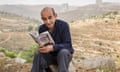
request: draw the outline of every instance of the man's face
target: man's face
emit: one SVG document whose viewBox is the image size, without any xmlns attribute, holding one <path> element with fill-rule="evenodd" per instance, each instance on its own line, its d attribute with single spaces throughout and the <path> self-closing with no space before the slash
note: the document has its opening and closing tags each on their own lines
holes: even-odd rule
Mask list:
<svg viewBox="0 0 120 72">
<path fill-rule="evenodd" d="M 56 18 L 56 15 L 52 13 L 54 12 L 50 9 L 47 10 L 43 11 L 41 14 L 41 18 L 46 26 L 50 29 L 53 29 L 54 27 L 55 22 Z"/>
</svg>

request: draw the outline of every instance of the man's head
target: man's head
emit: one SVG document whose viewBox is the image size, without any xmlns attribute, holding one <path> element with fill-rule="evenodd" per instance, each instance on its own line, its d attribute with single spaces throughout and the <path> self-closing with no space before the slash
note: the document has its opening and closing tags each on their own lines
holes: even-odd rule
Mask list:
<svg viewBox="0 0 120 72">
<path fill-rule="evenodd" d="M 43 10 L 41 12 L 41 18 L 46 26 L 50 29 L 52 30 L 54 27 L 54 26 L 56 19 L 57 15 L 54 10 L 55 9 L 48 7 L 47 7 L 43 8 Z"/>
</svg>

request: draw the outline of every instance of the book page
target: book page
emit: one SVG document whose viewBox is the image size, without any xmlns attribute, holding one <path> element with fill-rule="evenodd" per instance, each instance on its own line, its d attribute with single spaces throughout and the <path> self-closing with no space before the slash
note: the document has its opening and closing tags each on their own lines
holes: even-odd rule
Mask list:
<svg viewBox="0 0 120 72">
<path fill-rule="evenodd" d="M 55 43 L 50 34 L 48 31 L 44 31 L 46 32 L 40 33 L 40 35 L 36 36 L 38 35 L 34 33 L 30 33 L 30 34 L 35 41 L 36 42 L 41 46 L 43 46 L 51 44 L 55 44 Z"/>
</svg>

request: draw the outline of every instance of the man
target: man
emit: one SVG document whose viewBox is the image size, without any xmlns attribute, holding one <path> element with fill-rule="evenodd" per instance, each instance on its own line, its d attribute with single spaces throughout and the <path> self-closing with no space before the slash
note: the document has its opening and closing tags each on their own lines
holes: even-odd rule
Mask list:
<svg viewBox="0 0 120 72">
<path fill-rule="evenodd" d="M 55 42 L 55 45 L 40 46 L 38 50 L 40 51 L 35 55 L 32 68 L 31 72 L 49 72 L 49 66 L 53 64 L 57 65 L 58 69 L 58 72 L 69 72 L 68 70 L 69 64 L 72 58 L 72 55 L 74 51 L 72 47 L 71 37 L 70 34 L 69 27 L 67 23 L 61 20 L 55 19 L 57 18 L 57 14 L 55 13 L 54 9 L 49 7 L 45 7 L 41 12 L 41 19 L 43 20 L 44 24 L 40 25 L 39 29 L 39 33 L 41 33 L 45 31 L 49 31 L 49 33 L 50 33 L 52 37 Z"/>
</svg>

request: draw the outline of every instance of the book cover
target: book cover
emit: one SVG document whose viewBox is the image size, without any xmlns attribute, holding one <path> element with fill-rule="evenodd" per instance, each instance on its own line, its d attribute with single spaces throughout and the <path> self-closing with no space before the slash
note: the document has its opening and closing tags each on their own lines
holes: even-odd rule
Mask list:
<svg viewBox="0 0 120 72">
<path fill-rule="evenodd" d="M 48 31 L 44 31 L 46 32 L 43 32 L 38 35 L 37 33 L 33 32 L 28 33 L 30 34 L 30 35 L 35 41 L 37 43 L 41 46 L 44 46 L 52 44 L 54 45 L 55 43 L 50 34 Z"/>
</svg>

